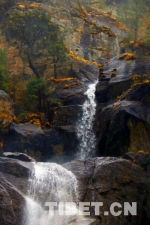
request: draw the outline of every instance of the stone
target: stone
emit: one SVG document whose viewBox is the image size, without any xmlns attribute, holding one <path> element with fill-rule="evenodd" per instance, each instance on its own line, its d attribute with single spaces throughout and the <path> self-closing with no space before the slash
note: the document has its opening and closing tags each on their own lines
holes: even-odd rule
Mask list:
<svg viewBox="0 0 150 225">
<path fill-rule="evenodd" d="M 99 125 L 97 135 L 98 135 L 97 148 L 97 154 L 104 156 L 121 156 L 127 152 L 137 152 L 140 150 L 149 151 L 150 147 L 150 140 L 149 136 L 150 128 L 150 122 L 148 114 L 147 106 L 143 103 L 130 101 L 121 101 L 110 105 L 104 108 L 99 116 Z"/>
<path fill-rule="evenodd" d="M 6 180 L 0 172 L 0 224 L 3 225 L 20 225 L 22 222 L 23 212 L 24 214 L 25 199 L 22 193 L 15 187 Z"/>
<path fill-rule="evenodd" d="M 117 224 L 125 225 L 129 224 L 144 224 L 148 225 L 150 222 L 149 212 L 148 211 L 150 206 L 149 201 L 149 179 L 146 172 L 140 166 L 126 160 L 112 157 L 101 157 L 99 158 L 90 159 L 84 160 L 80 160 L 69 162 L 63 165 L 66 168 L 71 171 L 75 174 L 78 181 L 79 201 L 90 202 L 103 202 L 103 207 L 101 207 L 101 212 L 100 216 L 94 217 L 94 210 L 91 206 L 90 209 L 91 214 L 96 220 L 95 224 L 99 224 L 103 225 L 108 224 L 108 225 Z M 138 211 L 137 216 L 124 216 L 122 213 L 119 217 L 115 217 L 109 214 L 109 216 L 105 216 L 103 211 L 110 211 L 110 205 L 114 202 L 119 202 L 123 206 L 125 202 L 137 202 Z"/>
<path fill-rule="evenodd" d="M 75 125 L 75 123 L 77 120 L 77 119 L 81 117 L 82 113 L 82 107 L 81 105 L 73 106 L 75 105 L 70 105 L 68 106 L 63 106 L 57 107 L 54 109 L 53 122 L 53 126 L 55 127 L 60 126 L 64 126 Z"/>
<path fill-rule="evenodd" d="M 76 146 L 78 142 L 75 129 L 73 125 L 75 121 L 78 108 L 75 110 L 69 111 L 70 106 L 69 108 L 63 108 L 59 107 L 58 114 L 54 117 L 58 116 L 57 119 L 54 119 L 54 128 L 45 128 L 43 129 L 39 126 L 33 124 L 27 123 L 18 124 L 12 123 L 9 134 L 5 137 L 3 146 L 1 151 L 5 152 L 5 156 L 9 154 L 9 158 L 16 158 L 25 161 L 33 161 L 32 158 L 33 158 L 37 161 L 52 161 L 61 162 L 62 160 L 67 161 L 71 158 L 72 160 L 73 154 L 76 150 Z M 19 151 L 19 155 L 15 154 Z M 10 157 L 10 152 L 12 153 Z"/>
<path fill-rule="evenodd" d="M 5 188 L 1 185 L 0 186 L 0 224 L 3 225 L 12 225 L 10 224 L 14 225 L 15 223 L 15 217 L 12 207 L 12 203 L 8 193 L 7 192 Z"/>
<path fill-rule="evenodd" d="M 26 154 L 25 153 L 13 152 L 15 153 L 11 152 L 3 152 L 3 156 L 9 158 L 17 159 L 22 161 L 29 162 L 35 162 L 35 159 L 34 159 Z"/>
</svg>

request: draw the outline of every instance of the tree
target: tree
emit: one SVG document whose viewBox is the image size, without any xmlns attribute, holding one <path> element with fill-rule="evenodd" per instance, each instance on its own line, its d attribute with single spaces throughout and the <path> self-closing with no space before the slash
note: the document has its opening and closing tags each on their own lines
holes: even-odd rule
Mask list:
<svg viewBox="0 0 150 225">
<path fill-rule="evenodd" d="M 37 106 L 37 108 L 40 112 L 42 109 L 46 110 L 46 98 L 48 91 L 48 85 L 46 81 L 44 79 L 40 78 L 35 78 L 37 79 L 32 79 L 28 82 L 27 87 L 27 100 L 32 102 L 33 106 L 35 105 L 35 109 Z"/>
<path fill-rule="evenodd" d="M 0 89 L 6 91 L 7 91 L 9 82 L 9 75 L 7 63 L 7 59 L 5 51 L 2 49 L 0 49 Z"/>
<path fill-rule="evenodd" d="M 120 12 L 122 19 L 123 22 L 125 23 L 129 30 L 130 38 L 132 38 L 136 44 L 137 40 L 138 42 L 138 35 L 140 26 L 142 25 L 141 20 L 142 18 L 146 17 L 147 12 L 147 8 L 143 0 L 128 0 L 128 3 L 126 4 L 121 4 L 123 5 L 119 8 L 121 9 Z"/>
<path fill-rule="evenodd" d="M 58 25 L 51 21 L 51 16 L 42 9 L 38 9 L 36 8 L 34 9 L 27 9 L 23 11 L 12 11 L 6 19 L 4 23 L 4 28 L 7 38 L 10 39 L 15 38 L 21 42 L 23 46 L 24 45 L 28 47 L 27 48 L 26 52 L 28 61 L 31 68 L 35 74 L 37 78 L 41 78 L 33 63 L 33 59 L 35 51 L 35 46 L 42 46 L 44 47 L 46 43 L 50 43 L 51 39 L 54 43 L 57 36 L 59 28 Z"/>
<path fill-rule="evenodd" d="M 7 13 L 7 12 L 11 7 L 15 5 L 16 1 L 17 0 L 0 0 L 0 21 L 2 21 L 5 17 Z"/>
<path fill-rule="evenodd" d="M 147 34 L 143 41 L 143 42 L 147 48 L 150 48 L 150 26 L 148 26 L 147 30 Z"/>
<path fill-rule="evenodd" d="M 58 26 L 56 30 L 55 28 L 55 33 L 49 42 L 48 45 L 47 49 L 48 49 L 49 54 L 53 57 L 54 71 L 54 77 L 57 78 L 57 64 L 60 59 L 65 59 L 67 55 L 66 56 L 65 48 L 63 43 L 64 39 L 64 35 L 61 32 Z"/>
</svg>

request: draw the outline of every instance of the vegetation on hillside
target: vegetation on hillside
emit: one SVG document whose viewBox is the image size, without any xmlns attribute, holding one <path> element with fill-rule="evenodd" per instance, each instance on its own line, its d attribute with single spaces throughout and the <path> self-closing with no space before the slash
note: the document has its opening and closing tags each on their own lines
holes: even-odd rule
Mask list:
<svg viewBox="0 0 150 225">
<path fill-rule="evenodd" d="M 47 48 L 49 53 L 53 56 L 54 64 L 55 65 L 64 52 L 63 44 L 63 40 L 60 36 L 61 32 L 59 26 L 55 23 L 51 21 L 51 16 L 43 10 L 41 9 L 33 8 L 32 10 L 18 11 L 13 11 L 9 13 L 9 16 L 5 19 L 4 26 L 4 30 L 8 40 L 15 38 L 19 41 L 22 46 L 26 46 L 26 54 L 30 67 L 33 71 L 38 79 L 39 77 L 40 79 L 40 75 L 33 63 L 34 54 L 35 54 L 37 47 L 43 49 Z M 54 76 L 56 76 L 56 66 L 54 66 Z"/>
<path fill-rule="evenodd" d="M 6 91 L 8 90 L 9 80 L 9 73 L 7 63 L 7 59 L 5 51 L 6 50 L 0 49 L 0 90 Z"/>
</svg>

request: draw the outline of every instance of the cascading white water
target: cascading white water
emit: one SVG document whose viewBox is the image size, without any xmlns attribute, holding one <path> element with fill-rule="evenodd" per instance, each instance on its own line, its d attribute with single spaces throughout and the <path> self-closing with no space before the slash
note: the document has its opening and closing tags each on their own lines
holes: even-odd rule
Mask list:
<svg viewBox="0 0 150 225">
<path fill-rule="evenodd" d="M 92 156 L 95 149 L 95 144 L 96 138 L 93 129 L 93 123 L 96 110 L 95 93 L 96 85 L 98 81 L 94 82 L 96 83 L 91 84 L 88 86 L 88 90 L 85 93 L 86 97 L 87 95 L 87 100 L 84 102 L 83 107 L 83 114 L 81 118 L 79 120 L 76 125 L 76 129 L 77 135 L 79 142 L 78 149 L 77 158 L 81 159 L 85 159 Z"/>
<path fill-rule="evenodd" d="M 51 216 L 48 211 L 46 211 L 44 206 L 46 202 L 74 202 L 78 200 L 77 189 L 77 181 L 75 175 L 71 172 L 67 170 L 63 167 L 57 164 L 53 163 L 34 163 L 34 171 L 31 175 L 30 180 L 30 185 L 29 189 L 28 197 L 26 197 L 26 207 L 22 224 L 25 225 L 51 225 L 49 224 L 58 225 L 64 225 L 70 223 L 68 222 L 74 218 L 69 217 L 61 216 L 57 215 Z M 77 209 L 73 208 L 71 209 L 75 211 Z M 58 214 L 57 209 L 55 214 Z"/>
</svg>

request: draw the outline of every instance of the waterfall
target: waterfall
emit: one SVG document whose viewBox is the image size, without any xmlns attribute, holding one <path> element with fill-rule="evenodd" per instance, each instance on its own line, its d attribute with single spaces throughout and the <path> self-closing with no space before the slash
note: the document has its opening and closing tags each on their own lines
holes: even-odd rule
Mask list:
<svg viewBox="0 0 150 225">
<path fill-rule="evenodd" d="M 83 107 L 83 114 L 81 118 L 78 121 L 76 125 L 77 139 L 78 137 L 79 142 L 78 149 L 77 158 L 81 159 L 85 159 L 92 156 L 95 149 L 95 145 L 96 139 L 93 129 L 93 123 L 96 110 L 95 93 L 96 85 L 98 81 L 97 81 L 94 83 L 89 85 L 87 90 L 85 93 L 86 97 L 87 95 L 87 100 L 84 102 Z"/>
<path fill-rule="evenodd" d="M 30 184 L 28 190 L 28 195 L 26 198 L 26 205 L 22 225 L 51 225 L 49 224 L 57 225 L 62 225 L 69 224 L 70 221 L 75 220 L 75 216 L 59 216 L 57 208 L 54 216 L 49 215 L 48 208 L 46 211 L 45 204 L 47 202 L 75 202 L 78 200 L 77 189 L 77 182 L 76 178 L 74 174 L 63 167 L 57 164 L 53 163 L 34 163 L 34 170 L 30 177 Z M 76 208 L 75 210 L 74 205 L 71 210 L 76 213 Z"/>
</svg>

